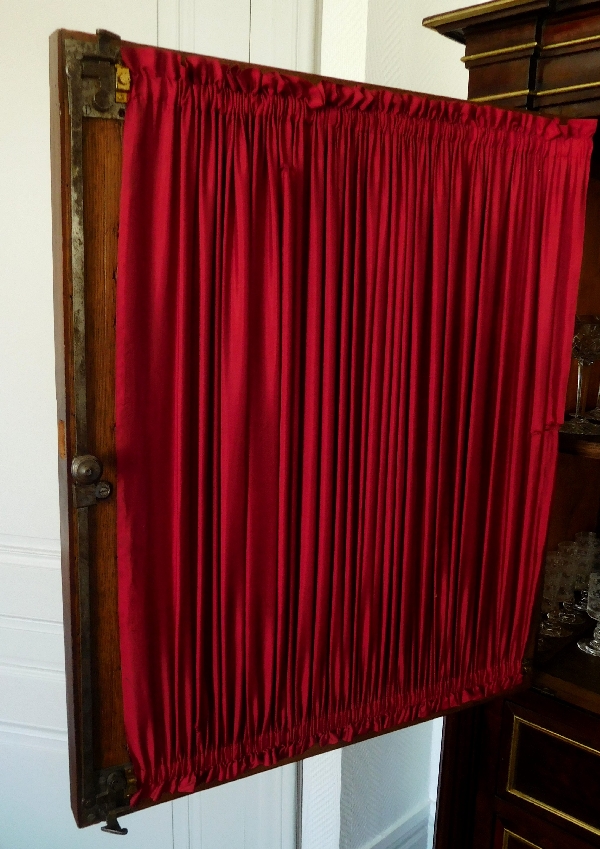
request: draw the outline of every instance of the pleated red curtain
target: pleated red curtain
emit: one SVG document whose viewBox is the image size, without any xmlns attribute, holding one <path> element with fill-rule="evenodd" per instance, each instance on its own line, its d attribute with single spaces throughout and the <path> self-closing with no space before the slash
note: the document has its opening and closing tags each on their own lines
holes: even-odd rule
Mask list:
<svg viewBox="0 0 600 849">
<path fill-rule="evenodd" d="M 117 307 L 118 569 L 124 704 L 128 743 L 139 785 L 137 798 L 193 789 L 325 745 L 421 719 L 519 685 L 547 523 L 567 374 L 583 236 L 584 202 L 594 121 L 559 121 L 469 104 L 302 79 L 149 48 L 122 50 L 134 80 L 125 126 Z"/>
</svg>

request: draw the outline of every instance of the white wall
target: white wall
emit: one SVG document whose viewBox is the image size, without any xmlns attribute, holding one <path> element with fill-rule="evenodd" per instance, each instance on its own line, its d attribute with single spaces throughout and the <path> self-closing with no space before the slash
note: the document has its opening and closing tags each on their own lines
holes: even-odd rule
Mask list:
<svg viewBox="0 0 600 849">
<path fill-rule="evenodd" d="M 0 92 L 3 119 L 0 146 L 0 481 L 0 849 L 75 849 L 108 845 L 114 838 L 95 828 L 78 831 L 69 808 L 56 464 L 56 410 L 54 382 L 49 146 L 48 36 L 59 27 L 91 32 L 104 27 L 131 41 L 183 47 L 234 58 L 306 67 L 312 60 L 314 24 L 301 0 L 251 0 L 255 17 L 276 23 L 250 33 L 250 0 L 129 0 L 25 0 L 0 5 L 0 56 L 5 83 Z M 124 819 L 130 831 L 126 841 L 130 849 L 292 849 L 295 832 L 295 767 L 282 768 Z"/>
<path fill-rule="evenodd" d="M 421 26 L 423 17 L 462 5 L 451 0 L 352 0 L 322 0 L 321 42 L 317 60 L 321 73 L 328 76 L 350 79 L 416 91 L 460 98 L 467 97 L 468 74 L 460 58 L 464 53 L 464 47 Z"/>
<path fill-rule="evenodd" d="M 344 750 L 342 756 L 341 785 L 341 816 L 340 849 L 373 849 L 382 845 L 397 846 L 409 841 L 420 849 L 425 849 L 430 811 L 429 786 L 429 766 L 431 759 L 431 726 L 427 723 L 357 744 Z"/>
<path fill-rule="evenodd" d="M 0 52 L 3 82 L 0 92 L 0 269 L 0 685 L 0 849 L 74 849 L 114 841 L 96 828 L 78 832 L 69 812 L 58 537 L 58 505 L 56 475 L 56 416 L 54 384 L 49 150 L 48 35 L 59 27 L 92 32 L 100 26 L 133 41 L 171 46 L 306 71 L 320 64 L 323 73 L 457 95 L 465 94 L 466 85 L 457 47 L 420 28 L 420 19 L 440 7 L 424 0 L 321 0 L 309 0 L 102 0 L 5 0 L 0 7 Z M 294 768 L 273 771 L 129 818 L 128 846 L 155 849 L 292 849 L 294 830 Z M 429 762 L 416 747 L 412 752 L 414 772 L 428 776 Z"/>
<path fill-rule="evenodd" d="M 432 849 L 442 721 L 434 720 L 305 760 L 302 800 L 302 849 Z"/>
</svg>

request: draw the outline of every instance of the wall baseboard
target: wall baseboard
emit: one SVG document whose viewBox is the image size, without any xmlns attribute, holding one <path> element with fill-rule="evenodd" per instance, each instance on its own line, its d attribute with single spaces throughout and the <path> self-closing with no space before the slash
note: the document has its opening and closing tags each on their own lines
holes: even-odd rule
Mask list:
<svg viewBox="0 0 600 849">
<path fill-rule="evenodd" d="M 365 844 L 361 849 L 426 849 L 428 841 L 428 832 L 430 817 L 430 802 L 427 803 L 411 813 L 400 821 L 394 824 L 384 833 Z"/>
</svg>

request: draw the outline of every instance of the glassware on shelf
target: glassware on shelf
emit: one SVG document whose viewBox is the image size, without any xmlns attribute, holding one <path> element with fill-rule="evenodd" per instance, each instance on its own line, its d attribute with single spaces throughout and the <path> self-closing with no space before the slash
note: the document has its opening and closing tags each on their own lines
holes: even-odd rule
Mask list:
<svg viewBox="0 0 600 849">
<path fill-rule="evenodd" d="M 596 402 L 596 406 L 591 410 L 585 413 L 586 419 L 595 422 L 600 422 L 600 384 L 599 386 L 598 393 Z"/>
<path fill-rule="evenodd" d="M 561 603 L 561 611 L 557 616 L 559 622 L 566 625 L 583 625 L 587 620 L 586 616 L 581 614 L 576 606 L 575 590 L 577 583 L 581 583 L 582 570 L 586 564 L 586 550 L 576 542 L 560 542 L 557 547 L 562 562 L 564 594 L 568 594 L 568 598 L 564 598 Z M 583 576 L 584 586 L 587 586 L 587 577 Z"/>
<path fill-rule="evenodd" d="M 588 587 L 590 575 L 596 563 L 600 563 L 600 540 L 595 532 L 580 532 L 575 535 L 575 539 L 580 548 L 580 554 L 575 579 L 575 584 L 574 588 L 577 600 L 575 605 L 575 609 L 580 611 L 587 612 L 587 603 Z"/>
<path fill-rule="evenodd" d="M 562 432 L 581 435 L 600 435 L 600 422 L 596 423 L 588 420 L 585 415 L 585 408 L 589 376 L 589 367 L 600 358 L 600 316 L 578 316 L 576 324 L 576 331 L 573 339 L 572 354 L 577 361 L 577 386 L 576 409 L 571 420 L 565 423 L 561 428 Z"/>
<path fill-rule="evenodd" d="M 540 636 L 562 638 L 570 636 L 572 632 L 561 623 L 559 618 L 561 613 L 559 605 L 561 601 L 568 597 L 565 593 L 563 572 L 564 568 L 563 559 L 556 553 L 547 554 L 545 563 L 544 582 L 542 598 L 542 609 L 544 617 L 539 630 Z"/>
<path fill-rule="evenodd" d="M 578 545 L 582 546 L 591 546 L 596 548 L 600 548 L 600 540 L 595 532 L 591 531 L 586 531 L 582 532 L 575 533 L 575 540 Z"/>
<path fill-rule="evenodd" d="M 599 622 L 596 626 L 591 639 L 585 639 L 579 640 L 577 644 L 580 650 L 589 655 L 600 657 L 600 570 L 591 572 L 588 590 L 588 602 L 587 611 L 589 616 Z"/>
</svg>

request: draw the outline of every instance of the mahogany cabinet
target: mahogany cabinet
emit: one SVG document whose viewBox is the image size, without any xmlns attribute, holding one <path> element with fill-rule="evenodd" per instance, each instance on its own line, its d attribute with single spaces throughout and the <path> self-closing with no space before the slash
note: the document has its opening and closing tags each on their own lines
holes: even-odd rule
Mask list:
<svg viewBox="0 0 600 849">
<path fill-rule="evenodd" d="M 446 718 L 436 828 L 436 849 L 583 849 L 600 846 L 600 660 L 583 654 L 576 647 L 577 633 L 570 639 L 555 642 L 534 657 L 531 689 Z M 583 0 L 494 0 L 485 3 L 424 19 L 424 25 L 465 44 L 464 61 L 469 71 L 469 100 L 563 117 L 600 117 L 600 3 Z M 547 543 L 549 551 L 560 541 L 572 539 L 577 531 L 600 529 L 600 442 L 561 434 L 560 450 Z M 579 314 L 600 314 L 600 150 L 595 142 L 589 185 L 584 253 L 577 309 Z M 597 363 L 590 382 L 588 407 L 595 406 L 600 377 Z M 575 376 L 573 368 L 566 403 L 567 410 L 574 408 Z"/>
</svg>

